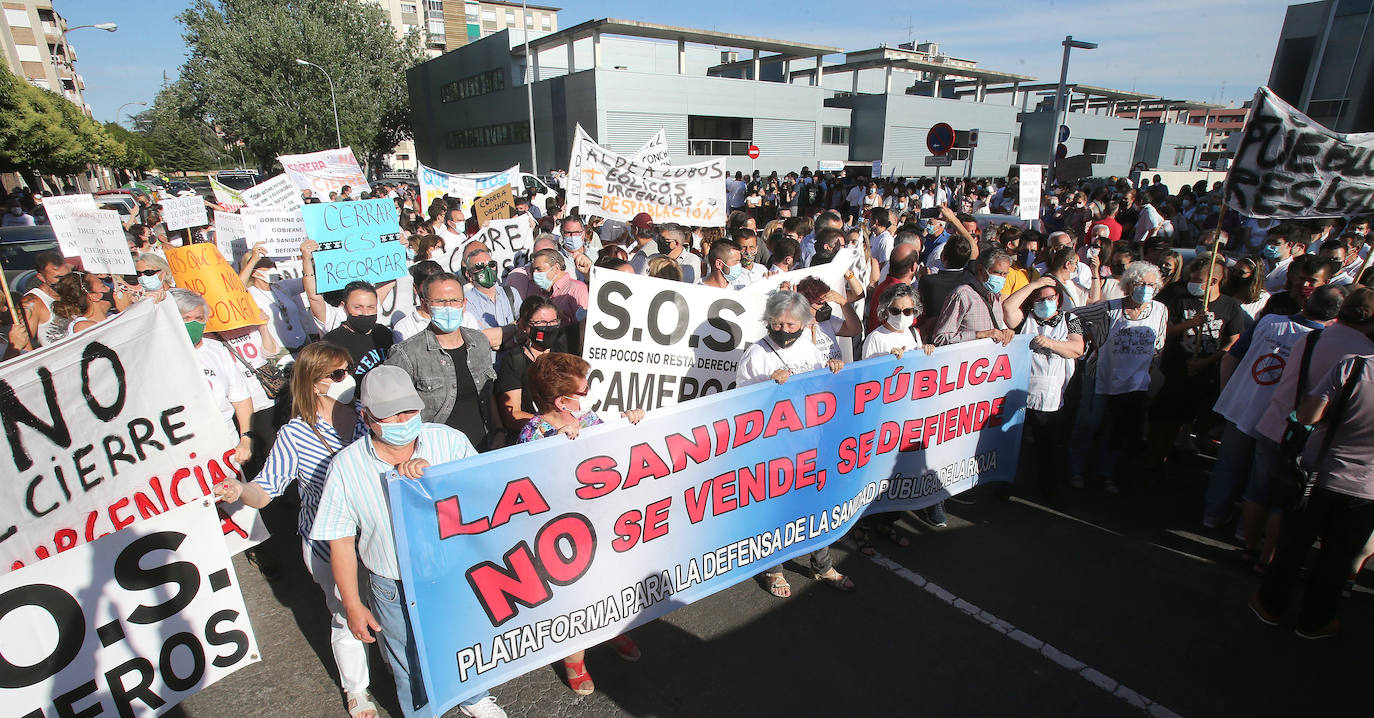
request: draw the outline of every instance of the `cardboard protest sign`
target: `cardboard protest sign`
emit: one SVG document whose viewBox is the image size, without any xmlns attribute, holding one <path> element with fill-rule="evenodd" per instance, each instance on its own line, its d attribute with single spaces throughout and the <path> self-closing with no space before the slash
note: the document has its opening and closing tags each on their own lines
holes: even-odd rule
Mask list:
<svg viewBox="0 0 1374 718">
<path fill-rule="evenodd" d="M 240 191 L 219 182 L 213 177 L 209 177 L 209 182 L 217 202 L 226 210 L 230 210 L 245 206 L 247 203 Z"/>
<path fill-rule="evenodd" d="M 204 201 L 201 197 L 197 196 L 179 197 L 165 199 L 160 202 L 163 214 L 163 219 L 169 231 L 175 231 L 195 227 L 205 226 L 209 224 L 209 219 Z"/>
<path fill-rule="evenodd" d="M 92 194 L 75 194 L 73 195 L 58 195 L 41 198 L 41 205 L 44 209 L 58 239 L 60 249 L 65 257 L 74 257 L 79 256 L 76 246 L 67 242 L 63 237 L 63 229 L 70 229 L 69 216 L 71 211 L 75 209 L 90 210 L 98 210 Z"/>
<path fill-rule="evenodd" d="M 242 209 L 241 214 L 243 218 L 246 243 L 250 248 L 260 243 L 264 245 L 266 256 L 276 258 L 297 259 L 301 257 L 300 244 L 308 238 L 301 209 L 255 208 L 250 206 Z"/>
<path fill-rule="evenodd" d="M 132 274 L 135 270 L 126 234 L 118 213 L 113 210 L 85 209 L 73 207 L 61 212 L 61 221 L 53 225 L 54 232 L 64 250 L 64 255 L 80 257 L 84 270 L 97 273 Z"/>
<path fill-rule="evenodd" d="M 725 225 L 727 214 L 725 195 L 725 159 L 684 166 L 646 165 L 598 146 L 582 132 L 577 134 L 570 166 L 578 175 L 578 181 L 573 184 L 568 195 L 568 206 L 578 206 L 583 216 L 594 216 L 627 221 L 642 212 L 650 215 L 656 223 L 675 222 L 688 225 L 716 227 Z"/>
<path fill-rule="evenodd" d="M 0 655 L 0 705 L 12 716 L 157 716 L 171 710 L 177 703 L 257 660 L 260 655 L 230 557 L 218 531 L 213 500 L 196 500 L 24 569 L 0 577 Z"/>
<path fill-rule="evenodd" d="M 469 241 L 480 241 L 490 249 L 492 259 L 498 263 L 498 275 L 503 279 L 515 268 L 528 262 L 534 239 L 529 223 L 526 218 L 518 217 L 513 219 L 495 220 L 480 229 Z M 449 271 L 462 276 L 462 254 L 461 250 L 454 252 L 448 256 Z"/>
<path fill-rule="evenodd" d="M 0 364 L 0 394 L 4 420 L 10 425 L 0 459 L 0 513 L 0 573 L 39 561 L 209 494 L 212 484 L 240 474 L 232 459 L 238 438 L 219 414 L 174 302 L 138 302 L 117 316 L 61 342 Z M 224 532 L 241 538 L 251 533 L 244 524 L 224 518 Z"/>
<path fill-rule="evenodd" d="M 795 559 L 839 540 L 861 515 L 926 507 L 979 484 L 1015 478 L 1030 368 L 1029 336 L 1020 335 L 1006 348 L 986 340 L 938 348 L 931 357 L 914 351 L 899 359 L 888 355 L 849 365 L 836 375 L 825 369 L 794 375 L 783 385 L 769 381 L 649 413 L 635 426 L 621 422 L 583 429 L 576 441 L 545 439 L 428 468 L 421 479 L 387 478 L 400 570 L 425 685 L 434 713 L 575 651 L 582 650 L 755 576 L 761 569 Z"/>
<path fill-rule="evenodd" d="M 206 331 L 215 332 L 264 323 L 259 308 L 237 274 L 213 244 L 200 243 L 177 248 L 166 248 L 165 253 L 177 286 L 193 290 L 204 297 L 210 308 Z"/>
<path fill-rule="evenodd" d="M 1250 217 L 1264 219 L 1344 217 L 1366 214 L 1374 204 L 1374 133 L 1343 134 L 1327 129 L 1275 95 L 1268 88 L 1260 87 L 1257 92 L 1239 142 L 1226 184 L 1227 202 L 1230 207 Z"/>
<path fill-rule="evenodd" d="M 310 204 L 302 208 L 306 233 L 320 245 L 312 255 L 317 291 L 323 292 L 341 289 L 352 281 L 363 280 L 375 284 L 406 275 L 406 259 L 404 246 L 400 241 L 399 219 L 395 204 L 390 198 L 359 201 Z"/>
<path fill-rule="evenodd" d="M 330 192 L 339 191 L 345 186 L 350 187 L 353 198 L 359 197 L 362 192 L 370 191 L 370 187 L 350 147 L 296 155 L 280 155 L 278 159 L 290 180 L 300 190 L 311 190 L 318 199 L 326 200 Z"/>
<path fill-rule="evenodd" d="M 230 263 L 237 264 L 239 257 L 247 251 L 244 217 L 239 214 L 215 210 L 214 215 L 215 235 L 216 245 L 223 257 Z"/>
<path fill-rule="evenodd" d="M 508 219 L 514 216 L 514 196 L 509 186 L 504 185 L 497 189 L 492 191 L 480 197 L 473 202 L 473 212 L 480 226 L 484 226 L 494 220 Z"/>
<path fill-rule="evenodd" d="M 248 207 L 258 207 L 288 209 L 300 207 L 303 203 L 299 189 L 283 174 L 276 176 L 242 192 L 242 196 Z"/>
</svg>

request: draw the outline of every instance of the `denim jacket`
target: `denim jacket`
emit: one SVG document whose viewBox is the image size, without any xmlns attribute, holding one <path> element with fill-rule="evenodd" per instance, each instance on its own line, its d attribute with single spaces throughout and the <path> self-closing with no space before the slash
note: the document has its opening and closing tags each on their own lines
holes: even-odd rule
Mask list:
<svg viewBox="0 0 1374 718">
<path fill-rule="evenodd" d="M 426 422 L 444 422 L 452 411 L 456 400 L 455 376 L 451 357 L 438 343 L 434 332 L 427 329 L 392 347 L 385 363 L 402 368 L 409 374 L 423 403 L 422 418 Z M 467 351 L 468 370 L 478 391 L 482 419 L 490 431 L 490 403 L 495 375 L 493 355 L 489 341 L 483 333 L 465 327 L 460 329 Z"/>
</svg>

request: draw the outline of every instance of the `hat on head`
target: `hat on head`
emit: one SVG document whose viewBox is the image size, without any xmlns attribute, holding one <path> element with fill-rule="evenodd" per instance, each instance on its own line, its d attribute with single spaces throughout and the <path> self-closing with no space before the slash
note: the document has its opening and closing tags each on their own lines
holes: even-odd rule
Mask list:
<svg viewBox="0 0 1374 718">
<path fill-rule="evenodd" d="M 640 212 L 631 220 L 630 224 L 641 230 L 648 229 L 653 226 L 653 218 L 647 213 Z"/>
<path fill-rule="evenodd" d="M 1374 321 L 1374 289 L 1362 287 L 1350 293 L 1341 306 L 1338 317 L 1341 321 L 1351 324 L 1361 325 Z"/>
<path fill-rule="evenodd" d="M 398 366 L 382 365 L 369 371 L 363 379 L 361 387 L 361 401 L 364 408 L 375 418 L 384 419 L 408 411 L 418 411 L 423 409 L 423 403 L 416 391 L 409 375 Z"/>
</svg>

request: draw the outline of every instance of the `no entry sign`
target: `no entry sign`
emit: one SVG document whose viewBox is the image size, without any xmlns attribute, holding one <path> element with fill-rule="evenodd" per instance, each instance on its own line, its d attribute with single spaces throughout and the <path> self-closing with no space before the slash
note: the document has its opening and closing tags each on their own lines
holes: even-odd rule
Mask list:
<svg viewBox="0 0 1374 718">
<path fill-rule="evenodd" d="M 760 155 L 760 151 L 759 147 L 755 145 L 751 145 L 748 149 L 748 156 L 752 159 L 757 159 Z"/>
</svg>

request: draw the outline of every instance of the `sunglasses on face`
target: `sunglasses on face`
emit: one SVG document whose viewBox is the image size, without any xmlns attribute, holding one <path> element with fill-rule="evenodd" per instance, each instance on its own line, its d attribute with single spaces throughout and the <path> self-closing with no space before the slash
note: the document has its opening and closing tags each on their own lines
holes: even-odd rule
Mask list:
<svg viewBox="0 0 1374 718">
<path fill-rule="evenodd" d="M 478 272 L 485 268 L 497 269 L 498 265 L 495 259 L 484 263 L 476 263 L 469 266 L 468 271 L 473 272 Z"/>
<path fill-rule="evenodd" d="M 899 315 L 910 316 L 916 313 L 915 309 L 911 307 L 901 309 L 895 308 L 889 308 L 889 315 Z"/>
<path fill-rule="evenodd" d="M 336 383 L 343 381 L 350 373 L 349 369 L 344 368 L 337 369 L 325 375 L 325 377 Z"/>
</svg>

